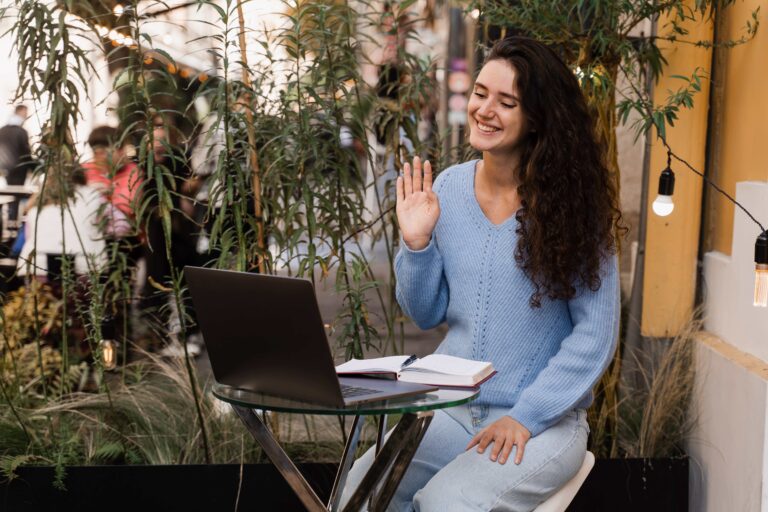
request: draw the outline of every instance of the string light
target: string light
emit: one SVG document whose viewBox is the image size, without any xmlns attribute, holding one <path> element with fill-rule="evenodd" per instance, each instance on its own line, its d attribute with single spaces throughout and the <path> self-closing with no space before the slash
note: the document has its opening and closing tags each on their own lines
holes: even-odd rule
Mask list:
<svg viewBox="0 0 768 512">
<path fill-rule="evenodd" d="M 101 38 L 108 39 L 113 47 L 124 46 L 132 50 L 138 50 L 138 41 L 127 34 L 122 33 L 116 29 L 110 29 L 106 26 L 100 24 L 94 23 L 93 28 Z M 168 71 L 173 74 L 178 72 L 181 77 L 187 79 L 193 75 L 193 70 L 186 68 L 180 70 L 173 62 L 166 65 Z M 77 22 L 87 23 L 82 17 L 70 12 L 66 12 L 65 19 L 70 24 Z M 113 14 L 119 17 L 125 13 L 127 8 L 122 4 L 118 3 L 112 8 Z M 174 38 L 171 33 L 167 32 L 162 37 L 163 42 L 166 46 L 170 46 L 174 43 Z M 143 58 L 144 65 L 151 65 L 155 60 L 151 52 L 146 52 Z M 206 82 L 210 77 L 205 73 L 201 73 L 198 77 L 199 82 Z"/>
<path fill-rule="evenodd" d="M 768 307 L 768 230 L 739 202 L 719 186 L 685 160 L 675 154 L 675 158 L 685 165 L 690 170 L 702 178 L 704 182 L 712 187 L 744 212 L 760 229 L 755 245 L 755 284 L 753 305 L 757 307 Z M 656 214 L 662 216 L 669 215 L 675 207 L 671 199 L 674 189 L 674 174 L 671 169 L 672 151 L 665 138 L 660 137 L 667 150 L 667 167 L 661 174 L 659 181 L 659 194 L 653 204 L 653 209 Z"/>
<path fill-rule="evenodd" d="M 768 230 L 761 233 L 757 238 L 755 245 L 755 265 L 756 263 L 755 275 L 754 306 L 768 307 Z"/>
<path fill-rule="evenodd" d="M 671 214 L 674 209 L 674 204 L 672 200 L 672 196 L 674 192 L 675 176 L 671 168 L 671 154 L 668 150 L 667 166 L 661 174 L 659 179 L 658 194 L 652 205 L 652 208 L 655 214 L 663 217 Z"/>
<path fill-rule="evenodd" d="M 101 359 L 104 370 L 114 370 L 117 365 L 117 344 L 115 340 L 115 336 L 114 319 L 110 317 L 106 317 L 103 321 L 101 327 L 101 332 L 102 338 L 99 343 L 99 346 L 101 350 Z"/>
</svg>

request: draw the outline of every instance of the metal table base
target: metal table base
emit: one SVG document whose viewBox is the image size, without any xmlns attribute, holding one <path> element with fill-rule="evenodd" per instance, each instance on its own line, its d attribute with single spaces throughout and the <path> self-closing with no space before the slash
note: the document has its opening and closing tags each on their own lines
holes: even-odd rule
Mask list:
<svg viewBox="0 0 768 512">
<path fill-rule="evenodd" d="M 382 444 L 386 420 L 385 414 L 380 417 L 377 438 L 376 458 L 344 509 L 344 512 L 358 512 L 368 500 L 370 504 L 369 510 L 373 512 L 384 511 L 391 500 L 433 417 L 433 411 L 424 411 L 416 413 L 405 413 L 387 440 Z M 250 408 L 231 404 L 251 434 L 264 450 L 266 454 L 294 491 L 308 511 L 314 512 L 337 511 L 347 476 L 354 460 L 354 456 L 359 440 L 362 424 L 361 416 L 355 416 L 350 433 L 347 439 L 328 503 L 323 503 L 256 413 Z"/>
</svg>

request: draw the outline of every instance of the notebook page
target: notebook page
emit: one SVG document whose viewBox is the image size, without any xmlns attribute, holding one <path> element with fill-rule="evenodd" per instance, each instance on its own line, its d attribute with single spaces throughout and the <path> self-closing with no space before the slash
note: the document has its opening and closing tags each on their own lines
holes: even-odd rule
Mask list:
<svg viewBox="0 0 768 512">
<path fill-rule="evenodd" d="M 395 373 L 399 372 L 402 365 L 410 356 L 390 356 L 381 358 L 367 359 L 352 359 L 340 365 L 336 366 L 336 373 L 343 373 L 373 372 L 378 371 L 391 372 Z"/>
<path fill-rule="evenodd" d="M 488 362 L 475 361 L 456 357 L 442 354 L 432 354 L 417 361 L 407 367 L 407 371 L 427 371 L 435 373 L 472 376 L 478 373 L 488 366 Z"/>
</svg>

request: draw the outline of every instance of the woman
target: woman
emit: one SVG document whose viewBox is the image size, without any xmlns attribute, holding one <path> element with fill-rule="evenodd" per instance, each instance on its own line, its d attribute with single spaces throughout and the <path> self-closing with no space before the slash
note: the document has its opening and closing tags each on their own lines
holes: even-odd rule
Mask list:
<svg viewBox="0 0 768 512">
<path fill-rule="evenodd" d="M 398 302 L 421 328 L 431 328 L 446 320 L 450 330 L 436 352 L 492 362 L 499 373 L 482 386 L 480 397 L 469 405 L 437 412 L 390 506 L 390 510 L 449 511 L 532 510 L 575 475 L 584 458 L 588 432 L 585 410 L 592 401 L 591 389 L 613 357 L 619 322 L 619 284 L 614 233 L 619 217 L 616 192 L 593 133 L 593 124 L 575 76 L 553 51 L 529 38 L 511 37 L 496 43 L 478 76 L 468 106 L 469 142 L 483 158 L 447 168 L 432 184 L 432 167 L 415 160 L 397 181 L 397 212 L 403 243 L 396 260 Z M 345 495 L 349 497 L 374 457 L 370 450 L 353 467 Z"/>
</svg>

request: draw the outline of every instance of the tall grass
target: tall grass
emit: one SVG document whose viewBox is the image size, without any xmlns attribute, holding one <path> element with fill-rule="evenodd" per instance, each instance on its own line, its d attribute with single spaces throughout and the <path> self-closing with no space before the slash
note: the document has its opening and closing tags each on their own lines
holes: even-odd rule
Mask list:
<svg viewBox="0 0 768 512">
<path fill-rule="evenodd" d="M 25 424 L 34 438 L 34 453 L 40 461 L 68 464 L 107 464 L 122 463 L 145 464 L 181 464 L 204 463 L 208 460 L 200 438 L 202 429 L 195 409 L 192 392 L 183 362 L 162 360 L 145 352 L 145 359 L 127 365 L 126 382 L 114 375 L 104 384 L 110 388 L 110 393 L 73 392 L 31 408 L 16 409 L 23 422 L 16 421 L 6 404 L 0 405 L 0 432 L 5 443 L 0 450 L 5 470 L 10 469 L 17 460 L 26 460 L 30 452 L 27 440 L 19 426 Z M 261 452 L 236 416 L 220 406 L 211 393 L 199 388 L 204 427 L 210 433 L 212 462 L 219 463 L 254 462 L 260 460 Z M 47 435 L 46 417 L 50 417 L 58 426 L 58 431 L 67 433 L 61 438 Z M 61 458 L 62 441 L 66 447 Z"/>
<path fill-rule="evenodd" d="M 696 419 L 692 414 L 695 375 L 694 352 L 697 334 L 701 332 L 702 320 L 697 312 L 676 337 L 670 340 L 645 339 L 645 343 L 656 344 L 645 352 L 654 355 L 636 363 L 640 375 L 635 381 L 633 389 L 627 389 L 628 382 L 620 380 L 617 356 L 598 386 L 596 400 L 589 412 L 590 433 L 590 450 L 600 457 L 661 457 L 680 456 L 684 454 L 683 443 L 694 426 Z M 621 399 L 615 394 L 620 385 L 624 386 Z"/>
</svg>

